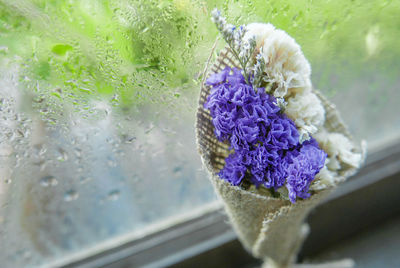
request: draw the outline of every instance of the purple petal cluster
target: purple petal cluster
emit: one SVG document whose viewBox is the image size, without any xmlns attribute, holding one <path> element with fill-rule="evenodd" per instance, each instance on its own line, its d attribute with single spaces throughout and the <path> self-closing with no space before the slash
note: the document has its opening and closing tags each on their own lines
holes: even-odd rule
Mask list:
<svg viewBox="0 0 400 268">
<path fill-rule="evenodd" d="M 288 189 L 290 202 L 294 203 L 297 197 L 305 199 L 311 195 L 307 192 L 311 183 L 325 163 L 326 153 L 319 148 L 315 139 L 299 144 L 299 134 L 293 121 L 280 111 L 273 96 L 265 93 L 264 88 L 253 89 L 252 85 L 246 84 L 244 77 L 239 69 L 226 67 L 223 71 L 212 75 L 207 79 L 206 84 L 211 86 L 211 92 L 204 106 L 211 114 L 216 136 L 219 141 L 229 141 L 233 152 L 227 157 L 224 168 L 220 171 L 219 176 L 233 185 L 240 185 L 245 177 L 257 187 L 263 185 L 268 188 L 276 190 L 284 185 Z"/>
</svg>

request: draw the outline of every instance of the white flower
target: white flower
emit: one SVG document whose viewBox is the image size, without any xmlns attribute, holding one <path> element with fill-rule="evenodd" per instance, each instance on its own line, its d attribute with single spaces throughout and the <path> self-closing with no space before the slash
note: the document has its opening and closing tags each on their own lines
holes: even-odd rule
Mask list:
<svg viewBox="0 0 400 268">
<path fill-rule="evenodd" d="M 362 154 L 355 152 L 356 149 L 354 144 L 346 137 L 340 133 L 329 133 L 325 131 L 321 131 L 314 135 L 314 138 L 317 140 L 319 145 L 328 155 L 329 162 L 325 165 L 329 168 L 328 169 L 333 171 L 338 170 L 345 164 L 355 168 L 359 167 L 362 161 Z"/>
<path fill-rule="evenodd" d="M 307 90 L 297 94 L 292 97 L 288 98 L 287 103 L 285 110 L 286 115 L 295 122 L 300 134 L 300 142 L 309 139 L 309 135 L 316 133 L 320 127 L 324 124 L 325 118 L 325 111 L 323 106 L 321 102 L 317 96 L 311 91 Z"/>
<path fill-rule="evenodd" d="M 256 55 L 259 52 L 261 47 L 263 47 L 265 39 L 274 32 L 275 28 L 272 24 L 268 23 L 269 24 L 261 23 L 251 23 L 246 26 L 247 31 L 244 37 L 245 40 L 249 40 L 251 37 L 255 37 L 256 45 Z"/>
<path fill-rule="evenodd" d="M 266 64 L 265 69 L 266 77 L 266 81 L 275 84 L 277 87 L 273 93 L 275 97 L 287 97 L 295 93 L 310 90 L 311 86 L 311 82 L 310 78 L 311 72 L 311 67 L 303 54 L 300 47 L 293 38 L 289 36 L 286 32 L 274 28 L 272 24 L 252 23 L 247 26 L 247 32 L 244 39 L 254 36 L 256 41 L 256 52 L 254 56 L 262 49 L 261 52 Z"/>
<path fill-rule="evenodd" d="M 286 97 L 291 94 L 297 92 L 301 92 L 305 90 L 310 90 L 311 86 L 310 76 L 311 74 L 311 69 L 299 46 L 292 37 L 286 34 L 286 32 L 279 30 L 275 30 L 273 34 L 268 37 L 264 40 L 263 54 L 266 64 L 265 72 L 267 73 L 269 82 L 274 83 L 278 86 L 274 92 L 274 97 Z"/>
<path fill-rule="evenodd" d="M 310 189 L 316 191 L 328 188 L 331 186 L 336 185 L 338 181 L 337 180 L 337 176 L 325 166 L 320 170 L 320 172 L 315 176 L 315 180 L 312 183 L 310 187 Z"/>
</svg>

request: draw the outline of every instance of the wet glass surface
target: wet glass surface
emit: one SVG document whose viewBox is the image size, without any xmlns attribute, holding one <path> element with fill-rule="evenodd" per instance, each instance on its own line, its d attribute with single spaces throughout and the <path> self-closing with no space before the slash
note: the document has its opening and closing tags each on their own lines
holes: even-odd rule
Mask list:
<svg viewBox="0 0 400 268">
<path fill-rule="evenodd" d="M 233 23 L 270 22 L 292 35 L 301 46 L 313 69 L 313 85 L 335 102 L 355 136 L 376 144 L 398 133 L 400 128 L 398 109 L 400 102 L 399 80 L 400 60 L 400 4 L 396 1 L 331 1 L 320 3 L 313 1 L 191 1 L 187 0 L 161 1 L 134 0 L 118 1 L 17 1 L 0 1 L 0 243 L 7 246 L 0 251 L 0 261 L 4 267 L 41 266 L 118 237 L 142 230 L 167 219 L 178 218 L 183 214 L 215 201 L 215 196 L 196 150 L 194 129 L 197 100 L 204 67 L 218 33 L 210 19 L 210 12 L 217 5 Z"/>
</svg>

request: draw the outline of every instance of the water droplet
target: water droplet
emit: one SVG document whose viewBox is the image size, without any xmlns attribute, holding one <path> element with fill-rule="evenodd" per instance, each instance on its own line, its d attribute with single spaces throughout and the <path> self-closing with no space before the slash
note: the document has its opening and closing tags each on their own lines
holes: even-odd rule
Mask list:
<svg viewBox="0 0 400 268">
<path fill-rule="evenodd" d="M 112 167 L 116 167 L 117 166 L 117 162 L 113 159 L 111 159 L 109 158 L 107 162 L 108 166 Z"/>
<path fill-rule="evenodd" d="M 136 139 L 136 137 L 132 136 L 125 136 L 124 139 L 125 143 L 133 143 Z"/>
<path fill-rule="evenodd" d="M 8 47 L 6 46 L 0 46 L 0 53 L 7 54 L 8 52 Z"/>
<path fill-rule="evenodd" d="M 0 156 L 8 157 L 9 156 L 13 153 L 13 148 L 9 145 L 5 144 L 1 144 L 0 147 Z"/>
<path fill-rule="evenodd" d="M 149 134 L 155 127 L 153 123 L 152 122 L 146 130 L 145 129 L 145 134 Z"/>
<path fill-rule="evenodd" d="M 84 184 L 92 180 L 92 178 L 90 177 L 82 177 L 84 176 L 80 177 L 80 183 L 83 184 Z"/>
<path fill-rule="evenodd" d="M 15 252 L 15 258 L 19 259 L 23 258 L 21 259 L 29 259 L 31 256 L 30 250 L 29 252 L 27 249 L 22 249 Z"/>
<path fill-rule="evenodd" d="M 15 134 L 17 134 L 15 135 L 19 138 L 24 138 L 26 133 L 25 134 L 22 130 L 18 129 L 17 129 Z"/>
<path fill-rule="evenodd" d="M 122 150 L 117 150 L 117 152 L 115 153 L 117 153 L 119 157 L 124 157 L 125 156 L 125 152 Z"/>
<path fill-rule="evenodd" d="M 378 51 L 380 44 L 380 40 L 379 36 L 380 30 L 379 25 L 375 25 L 371 27 L 370 28 L 366 36 L 365 35 L 365 40 L 367 52 L 368 56 L 372 56 L 376 54 Z"/>
<path fill-rule="evenodd" d="M 107 197 L 107 199 L 111 201 L 115 201 L 119 199 L 120 193 L 120 191 L 118 190 L 114 190 L 110 191 Z"/>
<path fill-rule="evenodd" d="M 91 89 L 84 87 L 80 87 L 79 89 L 83 92 L 88 93 L 92 93 Z"/>
<path fill-rule="evenodd" d="M 82 155 L 82 150 L 79 148 L 75 148 L 75 154 L 79 159 Z"/>
<path fill-rule="evenodd" d="M 77 191 L 73 190 L 71 190 L 67 191 L 64 195 L 64 200 L 67 202 L 69 202 L 77 200 L 79 197 L 79 195 Z"/>
<path fill-rule="evenodd" d="M 173 173 L 177 174 L 181 172 L 182 171 L 182 167 L 180 166 L 178 166 L 173 169 Z"/>
<path fill-rule="evenodd" d="M 111 104 L 114 106 L 118 104 L 119 104 L 119 96 L 120 95 L 117 94 L 113 95 L 113 96 L 111 100 Z"/>
<path fill-rule="evenodd" d="M 56 186 L 58 183 L 58 182 L 54 176 L 44 176 L 46 177 L 42 177 L 40 181 L 41 186 L 46 187 Z"/>
<path fill-rule="evenodd" d="M 68 155 L 66 151 L 64 149 L 60 148 L 58 150 L 59 157 L 58 155 L 57 160 L 61 161 L 62 162 L 68 160 Z"/>
<path fill-rule="evenodd" d="M 139 182 L 139 178 L 140 179 L 138 175 L 136 174 L 134 175 L 133 175 L 131 179 L 133 180 L 131 181 L 136 183 Z"/>
<path fill-rule="evenodd" d="M 35 144 L 33 148 L 34 148 L 34 153 L 38 156 L 43 156 L 46 152 L 47 151 L 46 147 L 42 144 Z"/>
</svg>

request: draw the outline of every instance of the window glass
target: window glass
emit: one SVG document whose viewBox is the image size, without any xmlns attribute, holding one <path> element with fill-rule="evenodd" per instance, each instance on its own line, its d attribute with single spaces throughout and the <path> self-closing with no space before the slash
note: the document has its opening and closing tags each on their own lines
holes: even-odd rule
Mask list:
<svg viewBox="0 0 400 268">
<path fill-rule="evenodd" d="M 400 53 L 399 39 L 400 33 L 400 4 L 395 1 L 286 1 L 239 1 L 165 0 L 85 1 L 5 0 L 0 3 L 0 243 L 7 246 L 0 251 L 0 261 L 4 267 L 38 266 L 62 260 L 96 246 L 105 245 L 114 239 L 143 236 L 151 227 L 167 221 L 172 224 L 186 214 L 215 202 L 216 198 L 197 153 L 194 130 L 196 106 L 203 71 L 218 33 L 210 19 L 210 11 L 218 6 L 232 23 L 269 22 L 291 34 L 302 47 L 313 68 L 313 85 L 335 102 L 356 138 L 365 138 L 373 145 L 399 133 L 400 120 L 398 116 Z M 216 49 L 224 46 L 221 40 Z"/>
</svg>

